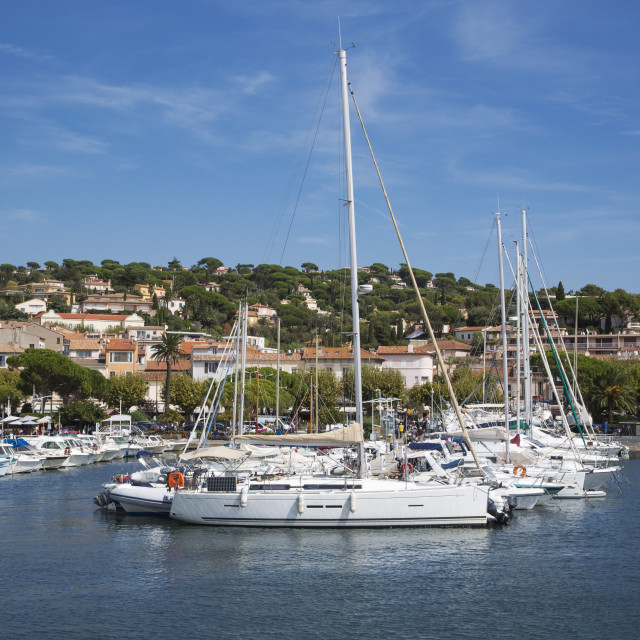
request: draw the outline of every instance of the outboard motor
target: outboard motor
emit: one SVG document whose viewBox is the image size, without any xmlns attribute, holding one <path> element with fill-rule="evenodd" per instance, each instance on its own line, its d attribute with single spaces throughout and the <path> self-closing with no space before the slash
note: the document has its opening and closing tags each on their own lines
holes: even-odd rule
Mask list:
<svg viewBox="0 0 640 640">
<path fill-rule="evenodd" d="M 487 513 L 494 519 L 497 524 L 507 524 L 509 520 L 509 515 L 503 511 L 497 508 L 493 499 L 489 498 L 488 497 Z"/>
<path fill-rule="evenodd" d="M 112 501 L 108 492 L 109 491 L 104 491 L 97 495 L 93 498 L 94 502 L 98 507 L 102 508 L 106 508 Z"/>
</svg>

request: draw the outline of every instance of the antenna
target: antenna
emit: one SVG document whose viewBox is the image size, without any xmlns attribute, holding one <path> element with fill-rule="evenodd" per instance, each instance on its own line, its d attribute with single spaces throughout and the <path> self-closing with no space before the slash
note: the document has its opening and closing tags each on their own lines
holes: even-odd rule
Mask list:
<svg viewBox="0 0 640 640">
<path fill-rule="evenodd" d="M 341 29 L 340 18 L 338 15 L 338 21 L 339 39 L 339 49 L 342 50 L 341 37 Z"/>
</svg>

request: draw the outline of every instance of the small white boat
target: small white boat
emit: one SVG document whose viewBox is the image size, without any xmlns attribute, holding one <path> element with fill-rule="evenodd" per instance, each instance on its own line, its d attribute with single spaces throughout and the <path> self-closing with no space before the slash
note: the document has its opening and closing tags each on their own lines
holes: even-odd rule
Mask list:
<svg viewBox="0 0 640 640">
<path fill-rule="evenodd" d="M 11 445 L 2 443 L 0 446 L 0 452 L 9 457 L 9 463 L 6 473 L 12 474 L 29 473 L 43 468 L 44 457 L 34 453 L 18 453 Z"/>
<path fill-rule="evenodd" d="M 25 438 L 19 438 L 15 440 L 5 440 L 5 443 L 13 445 L 15 453 L 29 453 L 43 458 L 42 470 L 54 470 L 60 468 L 67 458 L 63 451 L 59 449 L 49 449 L 43 450 L 36 447 L 34 442 Z"/>
</svg>

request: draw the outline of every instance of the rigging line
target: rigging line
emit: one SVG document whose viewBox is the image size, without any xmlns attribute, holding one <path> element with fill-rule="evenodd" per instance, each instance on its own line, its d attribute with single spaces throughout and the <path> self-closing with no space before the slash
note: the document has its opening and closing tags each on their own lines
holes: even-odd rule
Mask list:
<svg viewBox="0 0 640 640">
<path fill-rule="evenodd" d="M 265 246 L 265 250 L 263 254 L 263 262 L 268 262 L 271 252 L 274 248 L 275 240 L 279 232 L 280 227 L 283 221 L 287 205 L 289 201 L 296 177 L 299 172 L 305 150 L 307 147 L 312 130 L 320 109 L 321 95 L 318 100 L 316 107 L 305 136 L 304 143 L 301 148 L 294 168 L 291 173 L 283 199 L 267 242 Z M 323 86 L 327 83 L 331 84 L 332 78 L 335 71 L 336 61 L 334 60 L 333 66 L 327 73 Z"/>
<path fill-rule="evenodd" d="M 493 234 L 493 230 L 495 226 L 495 220 L 492 220 L 492 224 L 490 228 L 489 235 L 486 242 L 479 265 L 475 274 L 473 282 L 477 284 L 477 279 L 479 276 L 479 272 L 481 268 L 485 258 L 489 244 L 491 240 Z"/>
<path fill-rule="evenodd" d="M 542 253 L 539 251 L 537 241 L 530 222 L 530 217 L 531 216 L 527 215 L 527 236 L 529 237 L 530 243 L 533 238 L 533 244 L 532 248 L 534 252 L 534 254 L 542 256 Z M 539 265 L 539 270 L 544 280 L 548 282 L 549 279 L 543 264 L 541 269 Z"/>
<path fill-rule="evenodd" d="M 437 359 L 443 371 L 445 381 L 463 434 L 469 450 L 480 473 L 484 474 L 469 435 L 459 406 L 457 402 L 450 378 L 446 371 L 443 357 L 434 334 L 433 329 L 411 266 L 406 249 L 381 176 L 376 159 L 359 110 L 352 87 L 349 83 L 350 92 L 368 146 L 390 215 L 411 279 L 414 290 L 420 306 L 423 318 L 436 354 Z"/>
<path fill-rule="evenodd" d="M 326 105 L 329 93 L 332 83 L 336 66 L 337 66 L 337 57 L 332 70 L 330 79 L 327 85 L 327 88 L 314 135 L 305 166 L 300 186 L 296 200 L 291 217 L 287 233 L 279 262 L 280 266 L 282 266 L 286 249 L 302 193 L 317 138 L 320 126 Z"/>
</svg>

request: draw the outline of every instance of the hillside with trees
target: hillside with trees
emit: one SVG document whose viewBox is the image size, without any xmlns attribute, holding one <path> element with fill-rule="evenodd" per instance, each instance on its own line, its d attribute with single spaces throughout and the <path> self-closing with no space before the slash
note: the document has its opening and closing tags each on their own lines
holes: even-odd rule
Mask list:
<svg viewBox="0 0 640 640">
<path fill-rule="evenodd" d="M 185 302 L 181 315 L 173 315 L 154 298 L 153 311 L 145 317 L 146 324 L 167 324 L 170 330 L 202 331 L 216 337 L 228 334 L 240 302 L 245 297 L 250 305 L 264 305 L 275 309 L 281 321 L 281 344 L 284 349 L 298 349 L 320 334 L 324 345 L 339 346 L 351 328 L 351 301 L 348 269 L 342 269 L 320 272 L 315 264 L 306 261 L 300 268 L 270 264 L 238 264 L 221 273 L 222 261 L 207 256 L 188 268 L 175 257 L 165 265 L 153 266 L 145 261 L 123 264 L 108 258 L 97 265 L 88 260 L 65 259 L 60 263 L 48 261 L 43 265 L 30 261 L 24 266 L 0 264 L 0 319 L 27 319 L 14 305 L 29 297 L 34 285 L 46 279 L 60 281 L 74 295 L 74 302 L 81 302 L 92 291 L 82 283 L 90 274 L 111 283 L 111 290 L 132 299 L 139 295 L 134 285 L 163 287 L 166 299 L 183 298 Z M 372 284 L 372 294 L 360 297 L 362 343 L 365 348 L 401 344 L 409 328 L 421 319 L 414 292 L 409 286 L 408 268 L 404 264 L 395 270 L 381 263 L 375 263 L 358 272 L 358 282 Z M 434 273 L 417 267 L 415 275 L 434 328 L 499 324 L 499 291 L 493 283 L 479 284 L 449 272 Z M 640 307 L 640 296 L 620 289 L 610 292 L 589 283 L 580 290 L 566 292 L 561 282 L 549 291 L 562 324 L 573 327 L 575 312 L 575 296 L 579 296 L 578 329 L 596 332 L 615 330 L 620 318 L 637 317 Z M 265 337 L 269 346 L 275 345 L 276 328 L 263 318 L 252 330 L 253 334 Z M 60 312 L 71 311 L 63 296 L 48 298 L 48 308 Z M 317 302 L 317 310 L 310 309 L 306 302 L 309 297 Z M 539 295 L 542 308 L 548 308 L 546 296 Z M 216 290 L 206 290 L 203 285 L 212 285 Z"/>
</svg>

